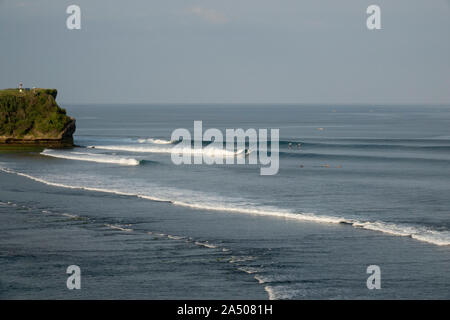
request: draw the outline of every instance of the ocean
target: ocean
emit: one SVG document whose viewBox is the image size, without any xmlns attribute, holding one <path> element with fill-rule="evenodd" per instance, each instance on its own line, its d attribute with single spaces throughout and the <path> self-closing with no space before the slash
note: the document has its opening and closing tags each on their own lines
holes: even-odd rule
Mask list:
<svg viewBox="0 0 450 320">
<path fill-rule="evenodd" d="M 37 150 L 0 153 L 0 299 L 387 299 L 450 299 L 450 106 L 367 106 L 231 104 L 147 105 L 62 105 L 77 121 L 75 148 L 64 150 Z M 202 120 L 204 128 L 279 129 L 279 171 L 276 175 L 260 176 L 260 164 L 174 165 L 171 159 L 171 133 L 179 127 L 192 131 L 195 120 Z M 67 290 L 68 265 L 79 265 L 82 275 L 81 290 Z M 369 265 L 378 265 L 381 271 L 381 289 L 368 290 L 367 283 Z"/>
</svg>

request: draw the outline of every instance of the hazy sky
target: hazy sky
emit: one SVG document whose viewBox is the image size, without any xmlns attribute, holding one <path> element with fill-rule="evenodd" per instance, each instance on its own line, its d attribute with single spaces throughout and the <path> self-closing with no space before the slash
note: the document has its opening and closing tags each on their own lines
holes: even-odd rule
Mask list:
<svg viewBox="0 0 450 320">
<path fill-rule="evenodd" d="M 397 103 L 450 103 L 450 1 L 446 0 L 210 0 L 72 0 L 0 0 L 0 88 L 14 87 L 22 80 L 25 86 L 51 87 L 59 90 L 58 101 L 68 103 L 144 103 L 161 102 L 170 103 L 219 102 L 310 103 L 371 103 L 376 104 Z M 82 13 L 82 30 L 66 30 L 66 7 L 72 4 L 80 5 Z M 366 26 L 366 9 L 371 3 L 381 6 L 382 30 L 369 31 Z"/>
</svg>

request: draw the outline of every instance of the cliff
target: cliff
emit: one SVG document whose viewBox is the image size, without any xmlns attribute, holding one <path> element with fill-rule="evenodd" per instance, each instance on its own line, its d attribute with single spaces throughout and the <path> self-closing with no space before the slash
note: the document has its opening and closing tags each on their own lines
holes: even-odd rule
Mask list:
<svg viewBox="0 0 450 320">
<path fill-rule="evenodd" d="M 76 128 L 75 123 L 75 119 L 66 115 L 66 111 L 58 106 L 55 100 L 57 95 L 57 89 L 25 89 L 21 92 L 17 89 L 7 89 L 5 90 L 0 90 L 0 146 L 5 145 L 39 145 L 53 147 L 65 147 L 73 145 L 73 134 Z"/>
</svg>

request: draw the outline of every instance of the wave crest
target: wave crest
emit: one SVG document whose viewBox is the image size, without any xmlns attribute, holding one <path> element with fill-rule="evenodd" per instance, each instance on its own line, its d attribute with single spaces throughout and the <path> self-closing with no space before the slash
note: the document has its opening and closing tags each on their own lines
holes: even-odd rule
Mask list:
<svg viewBox="0 0 450 320">
<path fill-rule="evenodd" d="M 403 225 L 378 221 L 364 221 L 331 216 L 317 215 L 310 213 L 297 213 L 284 209 L 268 207 L 253 207 L 234 205 L 227 205 L 221 206 L 216 203 L 207 204 L 203 203 L 196 203 L 181 201 L 174 199 L 163 199 L 152 196 L 135 193 L 129 193 L 118 190 L 90 187 L 68 185 L 52 182 L 23 173 L 17 172 L 13 170 L 0 167 L 0 171 L 19 175 L 48 185 L 66 188 L 108 193 L 120 195 L 136 197 L 153 201 L 163 201 L 174 205 L 201 210 L 220 211 L 235 213 L 241 213 L 253 215 L 283 218 L 316 223 L 343 224 L 358 228 L 385 233 L 396 236 L 409 237 L 416 240 L 440 246 L 450 246 L 450 231 L 439 231 L 420 226 Z"/>
<path fill-rule="evenodd" d="M 65 152 L 57 151 L 49 149 L 46 149 L 40 153 L 46 156 L 71 160 L 85 161 L 101 163 L 106 163 L 123 165 L 136 166 L 140 164 L 139 160 L 132 158 L 127 158 L 109 155 L 91 153 L 73 152 Z"/>
<path fill-rule="evenodd" d="M 173 141 L 161 139 L 151 138 L 147 138 L 145 139 L 138 139 L 138 143 L 142 143 L 140 144 L 146 143 L 159 144 L 163 145 L 167 144 L 171 144 L 176 143 Z"/>
<path fill-rule="evenodd" d="M 113 151 L 119 151 L 141 153 L 170 153 L 189 154 L 193 156 L 204 155 L 214 157 L 232 157 L 238 155 L 242 155 L 246 153 L 244 149 L 235 151 L 219 148 L 210 147 L 198 148 L 200 149 L 185 147 L 181 147 L 175 146 L 167 148 L 161 147 L 144 146 L 122 145 L 102 145 L 100 146 L 88 146 L 88 148 L 95 149 Z"/>
</svg>

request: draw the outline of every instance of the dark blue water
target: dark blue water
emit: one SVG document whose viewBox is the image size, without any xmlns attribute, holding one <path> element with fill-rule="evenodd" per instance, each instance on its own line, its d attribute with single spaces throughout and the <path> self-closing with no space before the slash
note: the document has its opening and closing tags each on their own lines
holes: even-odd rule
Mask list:
<svg viewBox="0 0 450 320">
<path fill-rule="evenodd" d="M 75 106 L 64 106 L 77 120 L 76 144 L 80 146 L 71 150 L 0 154 L 2 188 L 0 192 L 2 229 L 12 225 L 24 234 L 20 237 L 10 230 L 0 243 L 4 253 L 0 261 L 7 272 L 0 276 L 2 297 L 72 297 L 55 279 L 51 272 L 58 273 L 63 284 L 65 275 L 59 271 L 73 254 L 87 272 L 86 287 L 73 297 L 96 298 L 271 298 L 275 299 L 316 298 L 449 298 L 450 279 L 447 273 L 450 257 L 450 108 L 432 106 L 320 106 L 232 105 L 95 105 Z M 280 132 L 280 168 L 277 175 L 261 177 L 258 165 L 173 165 L 170 155 L 172 130 L 184 127 L 193 132 L 193 120 L 202 120 L 204 129 L 249 128 L 278 128 Z M 48 271 L 47 282 L 20 286 L 21 278 L 17 270 L 33 265 L 29 257 L 37 254 Z M 383 288 L 372 292 L 366 288 L 366 266 L 378 264 L 382 270 Z M 42 249 L 53 257 L 39 257 Z M 15 250 L 24 250 L 19 259 L 14 255 Z M 106 267 L 110 271 L 109 276 L 98 270 Z M 102 294 L 94 290 L 94 285 L 102 287 Z M 36 248 L 35 239 L 46 244 Z M 81 253 L 75 243 L 86 247 Z"/>
</svg>

